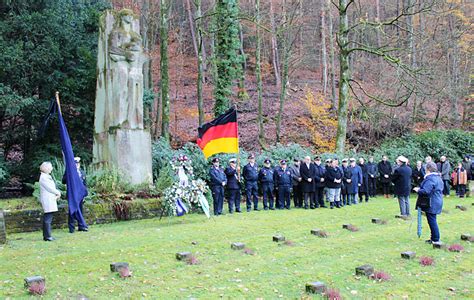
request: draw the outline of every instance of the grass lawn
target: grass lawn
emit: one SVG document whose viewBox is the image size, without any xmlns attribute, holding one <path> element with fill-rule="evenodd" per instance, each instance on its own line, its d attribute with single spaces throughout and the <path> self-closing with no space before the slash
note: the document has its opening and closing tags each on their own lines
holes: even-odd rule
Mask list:
<svg viewBox="0 0 474 300">
<path fill-rule="evenodd" d="M 320 281 L 339 290 L 345 299 L 392 298 L 440 299 L 445 298 L 474 298 L 474 260 L 471 243 L 459 240 L 462 233 L 474 233 L 474 215 L 473 198 L 461 199 L 450 197 L 445 200 L 444 208 L 449 212 L 439 215 L 441 238 L 446 244 L 461 243 L 466 251 L 459 253 L 437 250 L 423 242 L 429 237 L 429 229 L 424 217 L 422 239 L 416 237 L 416 221 L 405 221 L 393 218 L 398 212 L 397 200 L 378 198 L 356 206 L 333 210 L 325 209 L 309 210 L 293 209 L 289 211 L 264 211 L 221 216 L 208 220 L 202 215 L 188 215 L 180 218 L 133 221 L 91 226 L 90 232 L 70 234 L 65 230 L 54 230 L 53 234 L 58 240 L 44 243 L 40 232 L 8 235 L 9 243 L 0 250 L 0 298 L 28 297 L 23 285 L 23 279 L 34 274 L 46 277 L 47 298 L 70 298 L 83 294 L 92 299 L 127 298 L 151 298 L 170 299 L 199 298 L 203 299 L 232 298 L 296 299 L 309 296 L 304 292 L 305 282 Z M 359 278 L 354 275 L 354 267 L 371 263 L 375 268 L 391 275 L 391 281 L 375 282 L 367 278 Z M 132 277 L 123 280 L 109 270 L 109 264 L 116 261 L 130 262 Z M 188 265 L 175 259 L 175 252 L 192 251 L 201 262 L 197 265 Z M 254 256 L 230 249 L 231 242 L 242 242 L 256 252 Z M 273 234 L 282 234 L 294 242 L 294 246 L 280 245 L 272 241 Z M 435 260 L 435 266 L 422 267 L 417 258 L 422 256 L 432 256 Z M 321 228 L 329 233 L 329 239 L 318 238 L 310 234 L 312 228 Z M 400 252 L 416 251 L 416 260 L 404 260 L 400 258 Z M 342 228 L 342 223 L 352 223 L 361 230 L 353 233 Z M 379 225 L 370 222 L 375 217 L 387 220 L 389 224 Z M 468 207 L 467 212 L 454 208 L 457 203 Z"/>
</svg>

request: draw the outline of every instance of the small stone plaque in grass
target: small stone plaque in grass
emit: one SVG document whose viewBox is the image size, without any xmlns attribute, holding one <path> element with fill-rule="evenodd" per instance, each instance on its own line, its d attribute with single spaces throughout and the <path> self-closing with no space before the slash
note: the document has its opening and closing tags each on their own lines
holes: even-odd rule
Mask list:
<svg viewBox="0 0 474 300">
<path fill-rule="evenodd" d="M 120 272 L 118 271 L 122 268 L 128 268 L 129 266 L 130 265 L 126 262 L 117 262 L 115 263 L 111 263 L 110 266 L 110 270 L 113 272 Z"/>
<path fill-rule="evenodd" d="M 306 284 L 306 291 L 307 293 L 316 294 L 322 294 L 326 292 L 326 286 L 324 283 L 320 282 L 312 282 Z"/>
<path fill-rule="evenodd" d="M 402 252 L 401 255 L 402 258 L 407 259 L 412 259 L 416 257 L 416 253 L 412 251 L 405 251 L 407 252 Z"/>
<path fill-rule="evenodd" d="M 445 244 L 441 242 L 433 242 L 433 244 L 432 244 L 434 249 L 445 249 L 447 248 Z"/>
<path fill-rule="evenodd" d="M 382 222 L 382 220 L 378 218 L 372 218 L 372 223 L 377 224 L 381 224 Z"/>
<path fill-rule="evenodd" d="M 191 252 L 180 252 L 176 253 L 176 259 L 180 261 L 183 261 L 191 258 L 192 255 Z"/>
<path fill-rule="evenodd" d="M 468 208 L 462 205 L 456 205 L 456 209 L 458 209 L 462 211 L 466 211 L 467 209 Z"/>
<path fill-rule="evenodd" d="M 396 215 L 395 218 L 397 218 L 405 220 L 409 220 L 411 218 L 409 216 L 405 215 Z"/>
<path fill-rule="evenodd" d="M 343 224 L 342 227 L 343 229 L 347 229 L 350 228 L 351 224 Z"/>
<path fill-rule="evenodd" d="M 281 242 L 285 241 L 285 237 L 281 235 L 277 235 L 273 236 L 273 241 L 276 242 Z"/>
<path fill-rule="evenodd" d="M 327 238 L 328 236 L 327 232 L 324 231 L 320 229 L 312 229 L 311 232 L 311 234 L 322 238 Z"/>
<path fill-rule="evenodd" d="M 245 248 L 245 244 L 240 242 L 236 242 L 231 244 L 231 249 L 236 250 L 241 250 Z"/>
<path fill-rule="evenodd" d="M 471 237 L 471 235 L 466 233 L 465 233 L 461 235 L 461 240 L 470 241 Z"/>
<path fill-rule="evenodd" d="M 29 288 L 31 285 L 36 284 L 44 284 L 45 282 L 45 278 L 41 276 L 32 276 L 24 279 L 25 283 L 24 284 L 25 288 Z"/>
<path fill-rule="evenodd" d="M 373 266 L 367 264 L 367 265 L 360 266 L 355 269 L 356 275 L 367 276 L 369 276 L 373 274 L 374 273 L 374 269 Z"/>
</svg>

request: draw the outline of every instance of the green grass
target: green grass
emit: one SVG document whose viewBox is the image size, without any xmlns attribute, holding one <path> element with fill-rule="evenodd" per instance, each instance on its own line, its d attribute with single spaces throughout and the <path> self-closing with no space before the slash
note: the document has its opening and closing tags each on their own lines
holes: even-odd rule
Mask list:
<svg viewBox="0 0 474 300">
<path fill-rule="evenodd" d="M 422 239 L 416 237 L 416 221 L 405 221 L 393 218 L 398 212 L 397 200 L 377 198 L 369 203 L 340 209 L 273 211 L 266 211 L 227 215 L 208 220 L 202 215 L 189 215 L 179 218 L 142 220 L 92 226 L 90 232 L 70 234 L 65 230 L 54 230 L 57 241 L 48 243 L 42 241 L 40 232 L 9 235 L 9 243 L 0 250 L 0 297 L 28 297 L 23 285 L 23 278 L 33 275 L 44 275 L 47 282 L 47 298 L 71 298 L 81 293 L 93 299 L 150 297 L 164 299 L 199 298 L 203 299 L 234 298 L 296 299 L 307 296 L 304 292 L 305 282 L 322 281 L 331 287 L 337 288 L 345 298 L 357 299 L 378 298 L 396 298 L 439 299 L 450 297 L 458 299 L 473 297 L 474 261 L 470 243 L 458 240 L 463 232 L 474 234 L 472 198 L 462 200 L 453 197 L 445 199 L 445 209 L 450 212 L 438 216 L 442 239 L 446 244 L 461 243 L 465 248 L 465 252 L 457 253 L 434 249 L 423 242 L 430 235 L 424 218 Z M 379 282 L 354 276 L 354 268 L 367 263 L 392 275 L 391 281 Z M 130 262 L 132 278 L 121 279 L 109 270 L 109 264 L 116 261 Z M 435 266 L 423 267 L 415 260 L 401 260 L 400 252 L 414 250 L 418 256 L 432 256 L 435 260 Z M 175 252 L 192 251 L 202 263 L 190 266 L 175 260 Z M 243 242 L 256 252 L 253 256 L 229 249 L 232 242 Z M 279 233 L 296 244 L 292 247 L 272 243 L 272 236 Z M 329 233 L 329 238 L 323 239 L 310 235 L 312 228 L 321 228 Z M 351 223 L 359 227 L 360 232 L 352 232 L 342 229 L 342 223 Z M 387 220 L 389 224 L 379 225 L 370 223 L 373 216 Z M 456 204 L 465 204 L 469 210 L 463 211 L 454 208 Z"/>
</svg>

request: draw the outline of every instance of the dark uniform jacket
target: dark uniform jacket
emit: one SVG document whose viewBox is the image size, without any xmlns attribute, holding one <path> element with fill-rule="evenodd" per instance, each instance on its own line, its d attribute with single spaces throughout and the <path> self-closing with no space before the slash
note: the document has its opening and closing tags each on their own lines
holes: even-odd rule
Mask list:
<svg viewBox="0 0 474 300">
<path fill-rule="evenodd" d="M 224 172 L 221 168 L 217 168 L 213 166 L 214 167 L 211 167 L 209 172 L 210 178 L 210 185 L 213 186 L 222 186 L 223 181 L 224 182 L 226 183 L 227 182 L 227 178 L 225 173 Z"/>
<path fill-rule="evenodd" d="M 327 167 L 325 174 L 325 178 L 326 186 L 329 188 L 340 188 L 342 184 L 343 173 L 341 169 L 339 167 L 333 168 L 335 167 L 329 167 L 328 169 Z M 341 180 L 341 182 L 335 182 L 335 180 Z"/>
<path fill-rule="evenodd" d="M 302 192 L 305 193 L 309 193 L 314 192 L 314 185 L 313 181 L 309 182 L 308 183 L 308 179 L 309 179 L 313 180 L 315 176 L 315 165 L 312 163 L 309 164 L 309 167 L 303 162 L 300 167 L 300 174 L 302 178 Z"/>
<path fill-rule="evenodd" d="M 395 170 L 393 175 L 392 176 L 392 180 L 394 184 L 394 194 L 398 196 L 405 196 L 405 197 L 410 195 L 411 185 L 411 181 L 412 171 L 410 167 L 405 164 L 402 164 L 401 166 L 396 169 Z"/>
<path fill-rule="evenodd" d="M 225 172 L 227 180 L 227 188 L 230 190 L 239 190 L 240 188 L 240 182 L 238 181 L 237 174 L 237 170 L 229 166 L 225 170 Z"/>
<path fill-rule="evenodd" d="M 276 169 L 274 173 L 274 181 L 275 185 L 282 187 L 284 186 L 287 187 L 291 187 L 292 185 L 292 177 L 289 168 L 286 168 L 284 171 L 283 168 L 280 167 Z"/>
<path fill-rule="evenodd" d="M 81 168 L 80 170 L 78 170 L 79 177 L 80 177 L 84 185 L 85 187 L 86 185 L 86 175 L 85 170 L 84 172 Z M 62 178 L 62 183 L 65 184 L 67 183 L 66 177 L 66 173 L 65 172 Z"/>
<path fill-rule="evenodd" d="M 363 180 L 360 187 L 359 188 L 359 193 L 366 193 L 368 188 L 368 169 L 366 164 L 365 163 L 363 164 L 359 164 L 360 169 L 361 168 Z"/>
<path fill-rule="evenodd" d="M 301 178 L 300 171 L 300 167 L 293 164 L 293 165 L 290 166 L 289 169 L 292 176 L 293 184 L 293 186 L 297 186 L 300 182 L 299 183 L 298 179 Z"/>
<path fill-rule="evenodd" d="M 420 185 L 423 180 L 425 175 L 425 171 L 423 167 L 422 166 L 419 170 L 416 166 L 413 170 L 412 168 L 412 173 L 413 183 L 418 186 Z"/>
<path fill-rule="evenodd" d="M 378 164 L 378 171 L 380 175 L 380 181 L 383 183 L 389 183 L 391 180 L 390 176 L 392 172 L 392 167 L 389 161 L 380 161 Z M 386 177 L 383 175 L 388 175 L 388 178 L 384 178 Z"/>
<path fill-rule="evenodd" d="M 315 187 L 318 188 L 324 187 L 326 184 L 325 182 L 321 182 L 321 178 L 325 178 L 326 169 L 324 166 L 320 165 L 314 164 L 314 170 L 315 168 L 313 180 Z"/>
<path fill-rule="evenodd" d="M 347 167 L 342 167 L 343 175 L 343 179 L 342 192 L 345 194 L 350 192 L 347 191 L 352 190 L 352 181 L 350 182 L 347 181 L 352 179 L 352 167 L 351 169 L 348 165 Z"/>
<path fill-rule="evenodd" d="M 258 180 L 258 168 L 257 164 L 254 164 L 253 168 L 250 163 L 246 165 L 245 165 L 243 169 L 243 178 L 244 178 L 246 183 L 256 183 Z"/>
<path fill-rule="evenodd" d="M 263 184 L 268 184 L 273 185 L 274 181 L 273 180 L 273 176 L 274 170 L 270 168 L 266 167 L 264 167 L 260 169 L 258 177 L 259 177 L 259 181 Z"/>
</svg>

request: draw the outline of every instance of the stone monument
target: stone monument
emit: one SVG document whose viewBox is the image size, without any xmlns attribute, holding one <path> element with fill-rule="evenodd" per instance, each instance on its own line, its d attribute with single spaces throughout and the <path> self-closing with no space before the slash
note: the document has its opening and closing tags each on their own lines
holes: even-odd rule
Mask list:
<svg viewBox="0 0 474 300">
<path fill-rule="evenodd" d="M 124 9 L 118 12 L 109 10 L 104 13 L 100 19 L 97 68 L 97 79 L 94 128 L 93 163 L 97 166 L 102 167 L 106 166 L 118 168 L 130 183 L 135 184 L 152 183 L 151 135 L 144 127 L 143 116 L 143 64 L 148 59 L 143 49 L 139 32 L 139 19 L 129 10 Z"/>
</svg>

